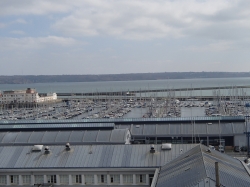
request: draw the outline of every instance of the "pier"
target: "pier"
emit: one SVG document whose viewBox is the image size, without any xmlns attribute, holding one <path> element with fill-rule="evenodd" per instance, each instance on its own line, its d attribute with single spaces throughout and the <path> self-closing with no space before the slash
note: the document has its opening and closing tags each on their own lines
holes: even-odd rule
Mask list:
<svg viewBox="0 0 250 187">
<path fill-rule="evenodd" d="M 151 93 L 170 92 L 175 92 L 188 91 L 207 90 L 214 90 L 233 89 L 246 89 L 250 88 L 250 85 L 246 85 L 248 86 L 227 86 L 209 87 L 199 87 L 191 88 L 178 88 L 154 89 L 144 89 L 129 91 L 131 90 L 125 91 L 116 91 L 100 92 L 96 91 L 98 92 L 77 93 L 75 92 L 69 93 L 57 93 L 57 96 L 61 97 L 78 96 L 133 96 L 137 94 L 138 93 Z"/>
</svg>

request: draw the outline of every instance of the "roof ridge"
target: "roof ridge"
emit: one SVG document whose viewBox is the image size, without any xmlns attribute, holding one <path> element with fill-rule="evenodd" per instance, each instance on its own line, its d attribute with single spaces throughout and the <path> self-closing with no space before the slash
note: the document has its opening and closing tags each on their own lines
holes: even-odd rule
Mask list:
<svg viewBox="0 0 250 187">
<path fill-rule="evenodd" d="M 203 164 L 205 171 L 207 178 L 208 176 L 208 174 L 207 169 L 205 165 L 204 154 L 202 150 L 201 144 L 198 146 L 200 147 L 201 155 L 203 163 Z"/>
</svg>

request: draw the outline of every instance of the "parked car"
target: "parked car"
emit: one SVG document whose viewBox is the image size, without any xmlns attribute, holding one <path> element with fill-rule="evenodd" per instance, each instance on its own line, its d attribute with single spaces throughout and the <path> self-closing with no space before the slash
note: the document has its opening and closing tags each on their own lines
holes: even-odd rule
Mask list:
<svg viewBox="0 0 250 187">
<path fill-rule="evenodd" d="M 209 145 L 209 147 L 211 150 L 215 150 L 215 147 L 211 145 Z"/>
<path fill-rule="evenodd" d="M 247 146 L 243 146 L 239 149 L 243 152 L 247 152 Z"/>
<path fill-rule="evenodd" d="M 224 147 L 223 145 L 219 145 L 218 147 L 218 151 L 222 153 L 224 153 L 225 152 Z"/>
<path fill-rule="evenodd" d="M 240 152 L 240 147 L 238 146 L 234 146 L 234 152 Z"/>
</svg>

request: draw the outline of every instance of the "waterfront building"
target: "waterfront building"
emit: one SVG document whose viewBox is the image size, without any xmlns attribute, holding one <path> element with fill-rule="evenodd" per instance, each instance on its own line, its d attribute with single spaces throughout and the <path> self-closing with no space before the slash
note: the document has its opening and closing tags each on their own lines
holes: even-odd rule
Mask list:
<svg viewBox="0 0 250 187">
<path fill-rule="evenodd" d="M 157 180 L 159 168 L 189 150 L 197 146 L 197 144 L 176 144 L 167 149 L 164 148 L 160 145 L 150 146 L 152 145 L 114 145 L 110 144 L 106 145 L 56 145 L 45 146 L 43 144 L 30 146 L 0 146 L 0 186 L 42 186 L 49 185 L 72 186 L 81 185 L 90 186 L 94 185 L 105 186 L 132 186 L 149 187 L 153 181 Z"/>
<path fill-rule="evenodd" d="M 54 131 L 56 136 L 59 131 L 74 130 L 99 130 L 101 131 L 119 129 L 128 129 L 131 135 L 130 140 L 131 144 L 160 144 L 165 143 L 182 144 L 186 143 L 190 144 L 197 143 L 201 143 L 208 146 L 210 145 L 217 146 L 221 144 L 226 148 L 231 149 L 235 146 L 247 146 L 247 139 L 244 133 L 249 130 L 249 121 L 247 117 L 238 116 L 236 117 L 231 116 L 225 117 L 219 116 L 217 117 L 200 117 L 166 118 L 128 118 L 106 119 L 82 119 L 60 120 L 21 120 L 15 121 L 9 120 L 0 120 L 0 131 L 10 132 L 13 131 L 36 131 L 36 129 L 42 131 Z M 70 134 L 67 135 L 69 138 Z"/>
<path fill-rule="evenodd" d="M 211 143 L 210 139 L 221 139 L 225 137 L 225 145 L 233 146 L 242 139 L 246 144 L 246 137 L 244 133 L 247 129 L 248 120 L 243 117 L 205 117 L 203 118 L 177 118 L 109 119 L 42 120 L 24 120 L 14 121 L 0 120 L 0 186 L 78 186 L 119 186 L 160 187 L 170 186 L 207 187 L 214 186 L 215 182 L 214 163 L 219 162 L 221 177 L 220 184 L 227 187 L 236 186 L 250 186 L 250 172 L 246 163 L 203 145 L 199 138 L 209 140 L 205 143 Z M 181 137 L 176 139 L 171 137 Z"/>
<path fill-rule="evenodd" d="M 0 104 L 19 104 L 32 103 L 36 103 L 49 102 L 57 100 L 57 94 L 55 93 L 48 93 L 44 96 L 39 96 L 39 95 L 35 89 L 28 88 L 25 90 L 17 90 L 3 91 L 1 95 L 0 96 Z"/>
</svg>

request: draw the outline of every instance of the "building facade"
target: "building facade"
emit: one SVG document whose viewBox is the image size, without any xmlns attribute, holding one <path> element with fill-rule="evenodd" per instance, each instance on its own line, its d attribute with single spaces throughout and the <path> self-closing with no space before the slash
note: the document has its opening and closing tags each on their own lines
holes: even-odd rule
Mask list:
<svg viewBox="0 0 250 187">
<path fill-rule="evenodd" d="M 2 95 L 1 93 L 0 96 L 0 104 L 12 104 L 19 103 L 17 104 L 26 103 L 35 103 L 48 102 L 57 100 L 57 94 L 55 93 L 47 93 L 47 95 L 42 97 L 40 96 L 39 95 L 35 89 L 27 88 L 27 90 L 19 90 L 3 91 Z"/>
</svg>

